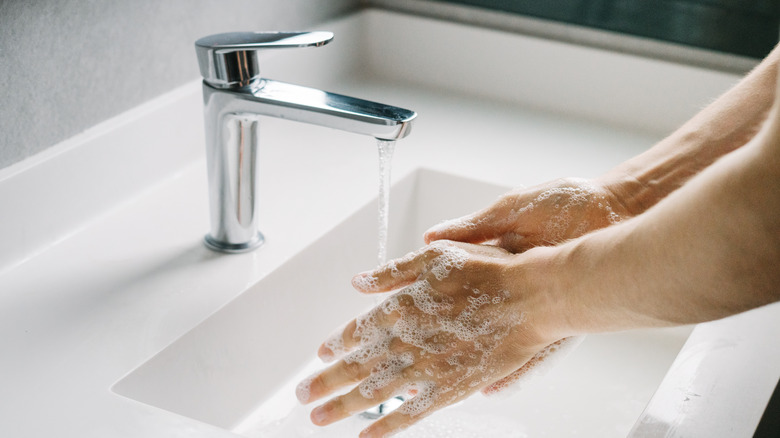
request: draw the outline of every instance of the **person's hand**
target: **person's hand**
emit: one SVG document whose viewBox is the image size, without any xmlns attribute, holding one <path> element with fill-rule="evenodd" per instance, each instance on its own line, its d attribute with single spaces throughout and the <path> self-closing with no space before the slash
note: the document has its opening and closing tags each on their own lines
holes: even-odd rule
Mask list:
<svg viewBox="0 0 780 438">
<path fill-rule="evenodd" d="M 361 433 L 361 438 L 387 436 L 406 428 L 436 410 L 461 400 L 482 389 L 493 391 L 515 378 L 525 363 L 544 359 L 545 354 L 558 346 L 563 333 L 558 326 L 550 325 L 550 316 L 562 313 L 557 307 L 561 301 L 544 293 L 534 293 L 523 272 L 536 266 L 531 252 L 515 256 L 500 248 L 455 242 L 439 241 L 401 259 L 395 260 L 376 270 L 360 274 L 353 279 L 354 288 L 365 293 L 380 293 L 402 288 L 368 313 L 352 321 L 320 347 L 318 354 L 324 361 L 341 360 L 299 384 L 297 395 L 301 402 L 308 403 L 322 398 L 345 386 L 357 384 L 350 392 L 332 399 L 312 411 L 311 418 L 315 424 L 326 425 L 363 411 L 400 394 L 410 396 L 398 409 L 376 421 Z M 522 256 L 524 265 L 519 265 Z"/>
<path fill-rule="evenodd" d="M 446 221 L 431 228 L 423 235 L 426 243 L 442 239 L 472 243 L 481 243 L 491 241 L 510 252 L 518 253 L 533 247 L 554 245 L 616 223 L 631 216 L 613 189 L 598 181 L 569 178 L 556 180 L 529 188 L 517 189 L 506 194 L 489 207 L 473 214 L 457 219 Z"/>
<path fill-rule="evenodd" d="M 475 243 L 492 241 L 499 246 L 516 254 L 537 246 L 548 246 L 579 237 L 590 232 L 619 222 L 631 216 L 628 210 L 621 201 L 617 191 L 603 181 L 568 178 L 556 180 L 529 188 L 517 189 L 506 194 L 488 208 L 462 218 L 447 221 L 431 228 L 423 235 L 426 243 L 444 239 Z M 502 380 L 481 390 L 486 394 L 497 393 L 535 375 L 542 374 L 580 343 L 582 336 L 557 340 Z"/>
</svg>

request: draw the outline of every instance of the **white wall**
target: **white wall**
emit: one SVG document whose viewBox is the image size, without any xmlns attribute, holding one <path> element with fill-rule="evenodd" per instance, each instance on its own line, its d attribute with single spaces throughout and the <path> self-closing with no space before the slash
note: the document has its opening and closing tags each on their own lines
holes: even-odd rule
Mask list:
<svg viewBox="0 0 780 438">
<path fill-rule="evenodd" d="M 293 30 L 306 29 L 320 21 L 346 13 L 358 7 L 358 0 L 7 0 L 0 0 L 0 132 L 0 169 L 41 151 L 98 123 L 198 77 L 198 72 L 193 43 L 197 38 L 212 33 L 236 30 Z"/>
</svg>

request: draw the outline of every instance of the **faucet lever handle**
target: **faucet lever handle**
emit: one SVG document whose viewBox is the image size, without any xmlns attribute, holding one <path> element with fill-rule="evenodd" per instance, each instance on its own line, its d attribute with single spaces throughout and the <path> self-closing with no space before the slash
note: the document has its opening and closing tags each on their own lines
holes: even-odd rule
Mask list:
<svg viewBox="0 0 780 438">
<path fill-rule="evenodd" d="M 260 75 L 258 51 L 265 49 L 307 47 L 318 47 L 326 44 L 334 38 L 333 32 L 234 32 L 211 35 L 198 39 L 195 44 L 200 71 L 205 81 L 214 86 L 224 88 L 246 85 L 252 80 Z"/>
</svg>

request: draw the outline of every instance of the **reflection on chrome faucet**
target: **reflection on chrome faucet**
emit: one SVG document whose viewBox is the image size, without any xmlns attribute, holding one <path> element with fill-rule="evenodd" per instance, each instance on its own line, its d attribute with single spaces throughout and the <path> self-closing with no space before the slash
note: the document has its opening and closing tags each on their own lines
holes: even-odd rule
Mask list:
<svg viewBox="0 0 780 438">
<path fill-rule="evenodd" d="M 383 140 L 393 140 L 405 137 L 410 131 L 415 112 L 400 108 L 268 79 L 261 79 L 257 51 L 266 49 L 322 46 L 332 40 L 333 34 L 329 32 L 238 32 L 213 35 L 199 39 L 195 44 L 200 70 L 203 77 L 203 90 L 211 223 L 210 233 L 205 237 L 205 244 L 212 249 L 227 253 L 245 252 L 259 247 L 265 239 L 258 229 L 257 216 L 257 159 L 259 116 L 269 116 L 329 127 L 374 137 Z"/>
</svg>

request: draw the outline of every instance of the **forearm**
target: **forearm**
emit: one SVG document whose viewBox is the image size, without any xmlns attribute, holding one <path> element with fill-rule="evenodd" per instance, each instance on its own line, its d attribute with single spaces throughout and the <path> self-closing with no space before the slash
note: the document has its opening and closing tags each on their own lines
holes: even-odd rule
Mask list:
<svg viewBox="0 0 780 438">
<path fill-rule="evenodd" d="M 600 178 L 600 182 L 618 194 L 627 208 L 635 214 L 640 214 L 680 187 L 688 180 L 722 156 L 742 146 L 755 136 L 766 117 L 772 105 L 776 83 L 776 69 L 780 59 L 780 45 L 769 54 L 765 60 L 735 86 L 669 136 L 644 153 L 621 164 Z"/>
<path fill-rule="evenodd" d="M 559 312 L 567 317 L 569 329 L 576 333 L 703 322 L 724 317 L 772 302 L 780 299 L 780 161 L 780 133 L 762 132 L 747 146 L 723 158 L 643 215 L 552 249 L 543 249 L 555 255 L 549 265 L 550 272 L 545 277 L 554 283 L 543 286 L 555 296 Z M 769 141 L 759 139 L 769 135 Z"/>
</svg>

